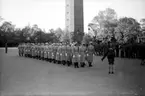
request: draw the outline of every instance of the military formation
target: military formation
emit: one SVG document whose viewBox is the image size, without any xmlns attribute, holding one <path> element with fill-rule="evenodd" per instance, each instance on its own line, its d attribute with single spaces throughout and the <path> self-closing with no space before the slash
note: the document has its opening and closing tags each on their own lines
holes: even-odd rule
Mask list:
<svg viewBox="0 0 145 96">
<path fill-rule="evenodd" d="M 69 44 L 65 43 L 36 43 L 38 44 L 32 43 L 27 43 L 19 44 L 18 49 L 19 56 L 22 56 L 36 59 L 43 60 L 47 61 L 54 64 L 60 64 L 68 66 L 73 66 L 74 68 L 87 67 L 85 66 L 92 67 L 94 53 L 95 53 L 94 47 L 91 41 L 89 44 L 82 44 L 80 45 L 76 43 Z"/>
</svg>

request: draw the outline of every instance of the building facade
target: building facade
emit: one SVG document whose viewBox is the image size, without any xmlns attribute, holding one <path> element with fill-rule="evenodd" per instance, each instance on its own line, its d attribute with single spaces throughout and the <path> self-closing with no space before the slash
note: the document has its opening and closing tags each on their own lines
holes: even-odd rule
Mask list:
<svg viewBox="0 0 145 96">
<path fill-rule="evenodd" d="M 65 16 L 65 26 L 69 33 L 70 32 L 75 32 L 76 36 L 76 38 L 80 39 L 81 41 L 82 37 L 82 36 L 77 35 L 77 33 L 84 33 L 84 20 L 83 11 L 84 13 L 83 8 L 83 0 L 67 0 L 65 1 L 66 3 L 65 9 L 66 7 L 65 11 L 66 9 Z"/>
</svg>

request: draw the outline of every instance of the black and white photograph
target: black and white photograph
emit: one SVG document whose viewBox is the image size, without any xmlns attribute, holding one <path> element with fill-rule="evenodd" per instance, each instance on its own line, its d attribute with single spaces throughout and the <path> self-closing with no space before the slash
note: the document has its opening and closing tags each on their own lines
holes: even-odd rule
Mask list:
<svg viewBox="0 0 145 96">
<path fill-rule="evenodd" d="M 0 96 L 145 96 L 145 0 L 0 0 Z"/>
</svg>

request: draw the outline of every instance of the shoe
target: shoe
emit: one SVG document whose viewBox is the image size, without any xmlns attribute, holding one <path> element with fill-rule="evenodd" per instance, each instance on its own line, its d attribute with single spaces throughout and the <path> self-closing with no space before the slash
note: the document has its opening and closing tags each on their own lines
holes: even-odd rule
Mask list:
<svg viewBox="0 0 145 96">
<path fill-rule="evenodd" d="M 92 65 L 89 65 L 89 67 L 92 67 Z"/>
</svg>

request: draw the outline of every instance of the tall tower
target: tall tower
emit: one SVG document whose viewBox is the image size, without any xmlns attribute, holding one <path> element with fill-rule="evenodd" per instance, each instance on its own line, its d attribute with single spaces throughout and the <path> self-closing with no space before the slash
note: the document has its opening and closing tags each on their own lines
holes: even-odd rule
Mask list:
<svg viewBox="0 0 145 96">
<path fill-rule="evenodd" d="M 82 40 L 83 36 L 82 34 L 84 33 L 84 23 L 83 8 L 83 0 L 66 0 L 66 2 L 65 0 L 66 4 L 65 8 L 66 6 L 65 19 L 65 26 L 69 33 L 70 32 L 74 32 L 76 40 L 76 41 L 80 42 Z"/>
</svg>

